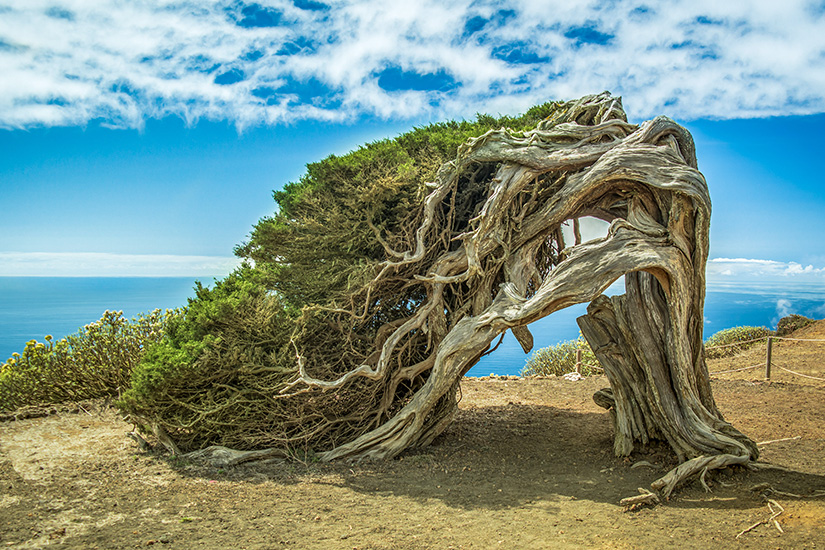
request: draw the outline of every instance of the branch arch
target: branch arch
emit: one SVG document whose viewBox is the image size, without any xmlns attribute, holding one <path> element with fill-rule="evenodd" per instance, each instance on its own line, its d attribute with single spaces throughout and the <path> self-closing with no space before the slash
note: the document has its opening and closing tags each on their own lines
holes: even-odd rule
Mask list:
<svg viewBox="0 0 825 550">
<path fill-rule="evenodd" d="M 357 275 L 369 274 L 345 296 L 306 310 L 307 321 L 290 341 L 298 366 L 273 399 L 306 408 L 322 402 L 322 396 L 343 395 L 359 387 L 351 409 L 337 415 L 315 414 L 306 424 L 293 428 L 304 437 L 344 423 L 349 427 L 327 440 L 317 456 L 322 460 L 393 457 L 409 447 L 429 444 L 448 424 L 457 407 L 456 392 L 461 378 L 506 330 L 512 330 L 526 351 L 533 345 L 527 325 L 573 304 L 590 302 L 587 314 L 578 320 L 583 333 L 606 370 L 612 389 L 603 395 L 615 419 L 615 453 L 624 456 L 653 439 L 665 439 L 683 461 L 701 461 L 704 455 L 726 456 L 712 464 L 744 463 L 759 456 L 752 441 L 725 422 L 712 397 L 702 346 L 704 295 L 711 203 L 706 181 L 698 169 L 692 136 L 668 117 L 657 117 L 640 125 L 628 124 L 620 99 L 605 93 L 561 104 L 532 130 L 521 132 L 495 128 L 459 146 L 457 157 L 438 168 L 434 181 L 423 187 L 420 203 L 403 222 L 391 226 L 375 212 L 360 213 L 359 223 L 380 257 Z M 561 225 L 588 215 L 610 223 L 606 237 L 586 242 L 566 242 Z M 626 295 L 607 298 L 601 293 L 624 276 Z M 318 339 L 335 337 L 339 343 L 329 349 L 317 345 Z M 662 486 L 667 493 L 683 476 L 672 476 Z M 295 443 L 284 436 L 271 442 Z"/>
</svg>

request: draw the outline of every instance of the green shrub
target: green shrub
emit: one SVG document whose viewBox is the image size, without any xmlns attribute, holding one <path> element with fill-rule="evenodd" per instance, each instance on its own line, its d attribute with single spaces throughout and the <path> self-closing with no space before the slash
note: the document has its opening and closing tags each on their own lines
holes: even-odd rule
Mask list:
<svg viewBox="0 0 825 550">
<path fill-rule="evenodd" d="M 586 340 L 581 336 L 576 340 L 566 341 L 553 346 L 546 347 L 534 351 L 528 359 L 522 372 L 522 376 L 541 375 L 555 375 L 559 376 L 576 371 L 576 350 L 582 350 L 582 363 L 580 373 L 583 377 L 603 372 L 592 368 L 591 365 L 599 367 L 599 363 Z"/>
<path fill-rule="evenodd" d="M 706 359 L 713 359 L 735 355 L 759 343 L 762 339 L 775 334 L 766 327 L 740 326 L 722 330 L 714 334 L 704 342 L 705 352 Z M 751 340 L 758 340 L 754 342 Z"/>
<path fill-rule="evenodd" d="M 121 311 L 106 311 L 100 320 L 80 328 L 78 332 L 56 341 L 48 334 L 43 343 L 33 340 L 27 343 L 21 355 L 16 353 L 0 367 L 0 410 L 9 411 L 28 405 L 38 405 L 118 395 L 129 387 L 132 370 L 139 362 L 147 345 L 161 339 L 166 321 L 173 315 L 173 311 L 156 310 L 148 314 L 141 314 L 130 322 L 124 318 Z"/>
<path fill-rule="evenodd" d="M 218 442 L 230 446 L 243 447 L 266 446 L 274 443 L 263 439 L 274 420 L 273 416 L 278 410 L 277 394 L 296 373 L 295 353 L 289 344 L 299 312 L 285 310 L 279 299 L 262 285 L 263 273 L 244 265 L 211 288 L 196 285 L 196 295 L 182 312 L 168 323 L 165 337 L 152 344 L 132 374 L 130 388 L 116 404 L 146 431 L 158 426 L 164 429 L 182 449 L 191 449 Z"/>
<path fill-rule="evenodd" d="M 794 314 L 781 318 L 777 325 L 776 336 L 785 336 L 809 325 L 815 322 L 815 320 L 798 314 Z"/>
<path fill-rule="evenodd" d="M 306 172 L 298 181 L 287 183 L 282 190 L 272 193 L 279 210 L 273 215 L 262 219 L 256 224 L 248 242 L 236 247 L 235 254 L 254 261 L 256 269 L 269 272 L 268 287 L 276 291 L 285 303 L 298 308 L 312 304 L 322 305 L 337 300 L 347 300 L 352 291 L 364 287 L 375 275 L 376 266 L 387 258 L 381 240 L 386 239 L 389 246 L 400 250 L 407 245 L 406 238 L 418 222 L 424 197 L 432 191 L 426 182 L 432 182 L 443 163 L 454 160 L 459 148 L 469 139 L 506 126 L 519 132 L 532 128 L 559 107 L 554 103 L 545 103 L 518 117 L 478 115 L 476 121 L 447 121 L 416 128 L 395 138 L 369 143 L 343 155 L 332 155 L 320 161 L 308 164 Z M 468 192 L 466 203 L 455 206 L 465 226 L 474 215 L 475 196 Z M 402 302 L 419 297 L 404 296 L 394 288 L 383 300 L 397 299 Z M 459 222 L 455 228 L 457 234 L 465 229 Z"/>
</svg>

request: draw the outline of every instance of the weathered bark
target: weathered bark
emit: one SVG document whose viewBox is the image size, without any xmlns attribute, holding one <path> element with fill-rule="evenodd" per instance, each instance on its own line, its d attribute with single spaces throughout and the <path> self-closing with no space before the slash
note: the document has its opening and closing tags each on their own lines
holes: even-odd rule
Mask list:
<svg viewBox="0 0 825 550">
<path fill-rule="evenodd" d="M 605 368 L 613 393 L 600 395 L 601 402 L 613 407 L 616 428 L 615 453 L 624 455 L 656 438 L 667 441 L 681 460 L 697 460 L 661 483 L 666 495 L 681 480 L 701 469 L 756 459 L 758 452 L 753 442 L 725 422 L 713 400 L 702 349 L 704 273 L 708 250 L 710 199 L 705 181 L 697 169 L 693 140 L 685 129 L 663 116 L 636 126 L 627 122 L 619 99 L 603 94 L 571 102 L 534 130 L 519 136 L 503 129 L 489 132 L 461 146 L 457 159 L 442 166 L 419 215 L 420 225 L 409 231 L 408 250 L 397 250 L 371 225 L 388 257 L 363 293 L 363 305 L 339 311 L 361 320 L 370 317 L 372 289 L 391 276 L 401 279 L 413 269 L 406 285 L 421 285 L 427 296 L 408 317 L 387 322 L 379 331 L 373 355 L 335 380 L 320 380 L 310 374 L 296 345 L 300 373 L 285 392 L 285 398 L 307 391 L 336 391 L 363 377 L 387 387 L 375 428 L 316 456 L 322 460 L 393 457 L 409 447 L 427 444 L 446 428 L 456 409 L 456 392 L 461 378 L 503 332 L 511 329 L 526 352 L 533 346 L 527 324 L 574 304 L 591 302 L 587 315 L 579 319 L 581 330 Z M 456 234 L 454 202 L 466 185 L 482 186 L 487 195 L 475 206 L 472 218 Z M 606 237 L 582 244 L 577 219 L 589 215 L 611 223 Z M 401 406 L 392 407 L 400 382 L 427 379 Z M 627 294 L 607 299 L 601 294 L 624 275 Z M 568 247 L 561 233 L 562 223 L 573 220 L 575 241 Z M 493 167 L 491 178 L 479 183 L 473 176 L 484 163 Z M 698 457 L 717 456 L 712 462 Z M 406 364 L 403 357 L 417 357 Z"/>
<path fill-rule="evenodd" d="M 615 453 L 621 457 L 631 453 L 636 443 L 646 444 L 652 439 L 665 439 L 680 459 L 684 460 L 707 454 L 733 454 L 756 458 L 758 451 L 755 444 L 724 421 L 715 405 L 707 379 L 707 372 L 702 352 L 701 333 L 681 311 L 686 300 L 682 289 L 671 287 L 670 300 L 654 276 L 642 271 L 626 275 L 626 294 L 610 298 L 599 297 L 588 308 L 588 314 L 578 320 L 583 333 L 603 367 L 613 390 L 615 417 Z"/>
</svg>

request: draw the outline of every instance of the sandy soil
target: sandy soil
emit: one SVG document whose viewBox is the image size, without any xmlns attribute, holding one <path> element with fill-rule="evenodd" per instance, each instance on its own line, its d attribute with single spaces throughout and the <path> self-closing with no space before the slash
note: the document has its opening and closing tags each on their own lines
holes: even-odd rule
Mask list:
<svg viewBox="0 0 825 550">
<path fill-rule="evenodd" d="M 825 497 L 815 495 L 825 491 L 825 382 L 764 381 L 758 369 L 714 380 L 714 394 L 727 419 L 758 442 L 795 438 L 761 445 L 763 460 L 789 469 L 760 471 L 726 470 L 711 477 L 712 494 L 691 483 L 662 505 L 625 511 L 618 503 L 675 466 L 668 448 L 649 450 L 624 460 L 613 457 L 610 416 L 591 401 L 592 392 L 609 384 L 603 376 L 572 382 L 561 379 L 469 379 L 461 385 L 463 394 L 458 418 L 432 446 L 383 463 L 337 464 L 258 463 L 222 470 L 142 452 L 124 434 L 132 428 L 101 402 L 43 417 L 0 422 L 0 546 L 11 548 L 133 548 L 151 546 L 166 548 L 424 549 L 433 548 L 825 548 Z M 741 535 L 744 530 L 771 517 L 764 487 L 775 492 L 766 495 L 785 509 L 776 519 L 783 532 L 766 522 Z M 825 353 L 819 350 L 819 376 L 825 376 Z M 825 337 L 823 326 L 807 335 Z M 793 365 L 793 355 L 786 354 L 784 362 Z M 725 370 L 721 363 L 710 370 Z"/>
</svg>

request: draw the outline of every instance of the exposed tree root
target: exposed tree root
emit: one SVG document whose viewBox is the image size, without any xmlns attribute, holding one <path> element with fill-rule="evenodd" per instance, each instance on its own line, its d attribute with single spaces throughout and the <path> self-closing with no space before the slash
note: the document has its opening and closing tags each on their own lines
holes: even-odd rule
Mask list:
<svg viewBox="0 0 825 550">
<path fill-rule="evenodd" d="M 675 488 L 690 479 L 700 475 L 704 489 L 710 490 L 703 478 L 709 470 L 719 469 L 735 465 L 746 466 L 750 461 L 749 457 L 725 454 L 710 456 L 701 456 L 685 462 L 670 471 L 664 476 L 651 483 L 651 488 L 660 492 L 664 498 L 669 498 Z"/>
<path fill-rule="evenodd" d="M 215 467 L 225 467 L 234 466 L 246 462 L 276 458 L 281 458 L 286 459 L 291 457 L 286 451 L 279 449 L 268 449 L 249 451 L 243 451 L 235 450 L 220 446 L 211 446 L 204 449 L 195 451 L 182 455 L 184 458 L 204 461 Z"/>
</svg>

